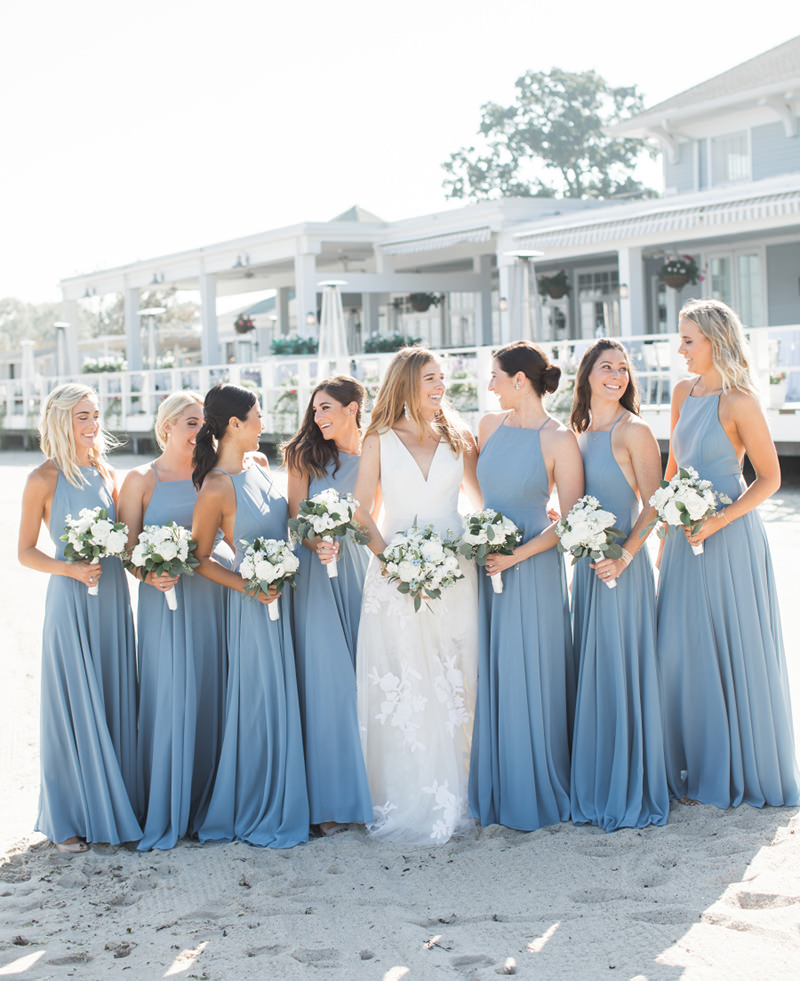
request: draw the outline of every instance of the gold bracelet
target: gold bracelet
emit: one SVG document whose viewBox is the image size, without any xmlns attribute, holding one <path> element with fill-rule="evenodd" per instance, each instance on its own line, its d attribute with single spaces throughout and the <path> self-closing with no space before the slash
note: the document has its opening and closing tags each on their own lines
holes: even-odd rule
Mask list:
<svg viewBox="0 0 800 981">
<path fill-rule="evenodd" d="M 626 567 L 631 563 L 633 557 L 623 546 L 621 549 L 622 553 L 621 557 Z"/>
</svg>

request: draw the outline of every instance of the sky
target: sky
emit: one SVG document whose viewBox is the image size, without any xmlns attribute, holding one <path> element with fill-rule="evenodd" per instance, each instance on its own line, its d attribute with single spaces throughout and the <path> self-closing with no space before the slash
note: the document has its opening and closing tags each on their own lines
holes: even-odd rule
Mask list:
<svg viewBox="0 0 800 981">
<path fill-rule="evenodd" d="M 366 0 L 136 0 L 2 0 L 0 20 L 0 294 L 35 302 L 59 299 L 59 279 L 305 221 L 327 221 L 356 203 L 390 221 L 457 206 L 444 197 L 442 161 L 475 139 L 484 102 L 512 103 L 515 80 L 527 70 L 598 71 L 611 85 L 638 85 L 648 107 L 800 34 L 800 8 L 795 0 L 760 0 L 757 16 L 742 16 L 728 3 L 699 1 L 690 5 L 578 0 L 404 0 L 399 4 Z"/>
</svg>

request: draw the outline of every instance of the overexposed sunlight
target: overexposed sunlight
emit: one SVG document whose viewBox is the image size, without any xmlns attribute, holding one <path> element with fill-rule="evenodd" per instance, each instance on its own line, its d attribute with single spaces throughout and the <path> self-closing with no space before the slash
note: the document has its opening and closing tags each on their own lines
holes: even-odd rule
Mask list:
<svg viewBox="0 0 800 981">
<path fill-rule="evenodd" d="M 36 963 L 44 954 L 46 950 L 43 949 L 27 954 L 0 968 L 0 976 L 12 976 L 19 975 L 26 971 Z"/>
<path fill-rule="evenodd" d="M 172 964 L 163 976 L 164 977 L 174 976 L 182 973 L 189 969 L 196 961 L 208 945 L 207 940 L 199 944 L 196 948 L 189 950 L 182 950 L 175 959 Z"/>
<path fill-rule="evenodd" d="M 409 968 L 405 966 L 394 966 L 387 971 L 383 976 L 382 981 L 399 981 L 409 973 Z"/>
<path fill-rule="evenodd" d="M 545 946 L 554 934 L 560 925 L 560 921 L 557 921 L 543 934 L 529 943 L 527 947 L 528 952 L 533 953 L 539 953 Z"/>
</svg>

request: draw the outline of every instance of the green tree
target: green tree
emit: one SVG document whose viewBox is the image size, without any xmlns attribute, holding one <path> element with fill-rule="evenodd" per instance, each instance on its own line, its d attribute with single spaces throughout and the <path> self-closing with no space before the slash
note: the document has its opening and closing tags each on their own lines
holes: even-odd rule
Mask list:
<svg viewBox="0 0 800 981">
<path fill-rule="evenodd" d="M 611 88 L 595 71 L 573 73 L 554 68 L 548 73 L 529 71 L 516 80 L 517 97 L 511 106 L 489 102 L 483 106 L 479 133 L 483 139 L 481 146 L 462 147 L 442 165 L 447 175 L 443 183 L 447 197 L 476 201 L 515 196 L 532 197 L 604 198 L 618 195 L 653 194 L 631 175 L 642 152 L 654 152 L 642 139 L 615 139 L 605 134 L 604 128 L 643 109 L 643 99 L 636 86 Z"/>
</svg>

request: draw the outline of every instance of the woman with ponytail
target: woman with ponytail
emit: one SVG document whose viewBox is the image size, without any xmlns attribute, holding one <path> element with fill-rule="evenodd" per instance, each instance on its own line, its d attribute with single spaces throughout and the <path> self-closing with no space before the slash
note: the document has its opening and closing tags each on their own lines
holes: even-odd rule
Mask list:
<svg viewBox="0 0 800 981">
<path fill-rule="evenodd" d="M 309 816 L 289 598 L 275 593 L 244 596 L 244 581 L 237 571 L 243 555 L 242 543 L 261 537 L 283 540 L 287 538 L 288 503 L 274 485 L 267 467 L 255 458 L 262 429 L 261 409 L 253 391 L 228 384 L 214 386 L 206 395 L 203 408 L 204 422 L 196 438 L 194 480 L 199 491 L 194 511 L 192 535 L 197 542 L 198 573 L 228 588 L 227 648 L 228 674 L 220 759 L 207 813 L 198 833 L 201 840 L 242 840 L 255 845 L 283 848 L 308 840 Z M 215 558 L 214 547 L 219 532 L 235 553 L 233 571 Z M 266 604 L 280 602 L 282 615 L 274 621 L 267 616 Z"/>
<path fill-rule="evenodd" d="M 514 521 L 523 536 L 511 555 L 490 554 L 479 580 L 479 652 L 478 685 L 470 771 L 470 808 L 481 825 L 500 824 L 528 831 L 569 819 L 570 810 L 570 737 L 575 682 L 564 558 L 556 549 L 555 523 L 548 517 L 547 504 L 555 486 L 561 511 L 565 515 L 583 493 L 583 467 L 575 435 L 546 412 L 542 397 L 557 390 L 561 369 L 549 363 L 543 351 L 528 341 L 517 341 L 495 352 L 489 386 L 498 398 L 502 411 L 484 416 L 479 425 L 478 475 L 485 504 Z M 503 591 L 495 594 L 488 576 L 502 572 Z"/>
<path fill-rule="evenodd" d="M 66 853 L 87 852 L 89 842 L 117 843 L 138 840 L 142 834 L 131 803 L 135 793 L 136 715 L 135 641 L 128 586 L 120 558 L 106 557 L 97 564 L 65 561 L 62 537 L 67 517 L 78 518 L 80 510 L 103 507 L 114 522 L 118 488 L 114 472 L 105 458 L 108 437 L 102 430 L 96 393 L 85 385 L 67 384 L 55 388 L 45 400 L 39 430 L 42 451 L 47 459 L 29 475 L 23 496 L 18 555 L 22 565 L 50 575 L 43 627 L 41 698 L 41 791 L 36 828 Z M 36 546 L 42 523 L 48 527 L 55 555 L 48 555 Z M 97 595 L 88 595 L 92 586 L 97 586 Z"/>
<path fill-rule="evenodd" d="M 293 606 L 294 633 L 311 823 L 327 835 L 335 834 L 351 822 L 364 824 L 372 820 L 372 809 L 360 740 L 357 715 L 355 666 L 357 637 L 364 579 L 369 557 L 368 549 L 346 538 L 332 543 L 319 537 L 304 541 L 299 550 L 300 568 Z M 363 386 L 353 378 L 340 376 L 325 380 L 316 386 L 297 434 L 282 448 L 288 473 L 289 515 L 296 518 L 301 501 L 330 488 L 344 495 L 354 492 L 361 447 L 361 414 L 365 395 Z M 335 556 L 338 575 L 331 579 L 325 570 Z"/>
<path fill-rule="evenodd" d="M 129 562 L 128 569 L 139 581 L 138 595 L 137 645 L 140 689 L 139 696 L 137 756 L 138 806 L 143 827 L 139 850 L 171 848 L 188 833 L 196 832 L 207 807 L 219 754 L 226 659 L 225 636 L 225 588 L 200 575 L 184 576 L 157 575 Z M 119 512 L 129 529 L 129 550 L 133 550 L 145 525 L 164 525 L 172 521 L 190 530 L 197 494 L 191 478 L 196 437 L 203 423 L 203 396 L 191 391 L 180 391 L 167 396 L 159 405 L 154 432 L 162 453 L 158 458 L 129 472 L 121 489 Z M 171 588 L 175 591 L 176 609 L 171 612 L 163 594 Z"/>
</svg>

